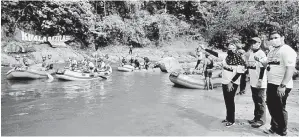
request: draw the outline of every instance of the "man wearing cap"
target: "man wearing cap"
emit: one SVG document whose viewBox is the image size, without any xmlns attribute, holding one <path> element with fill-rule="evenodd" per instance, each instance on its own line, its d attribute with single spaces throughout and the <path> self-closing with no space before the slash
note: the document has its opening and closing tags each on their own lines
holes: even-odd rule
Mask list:
<svg viewBox="0 0 299 137">
<path fill-rule="evenodd" d="M 295 70 L 296 60 L 297 54 L 290 46 L 285 44 L 284 39 L 283 33 L 278 28 L 274 28 L 269 35 L 269 41 L 274 48 L 268 53 L 267 60 L 263 60 L 263 58 L 254 57 L 256 60 L 261 62 L 266 67 L 268 79 L 266 95 L 267 97 L 267 104 L 269 112 L 271 116 L 271 121 L 270 125 L 271 125 L 270 129 L 263 131 L 268 134 L 271 133 L 276 133 L 282 136 L 287 135 L 288 114 L 286 110 L 286 101 L 289 94 L 293 87 L 293 82 L 292 77 Z"/>
<path fill-rule="evenodd" d="M 249 72 L 251 90 L 252 92 L 252 97 L 254 104 L 255 107 L 254 112 L 254 117 L 252 120 L 248 120 L 252 127 L 257 128 L 265 124 L 266 123 L 266 119 L 265 96 L 265 91 L 267 87 L 267 78 L 265 70 L 265 67 L 261 63 L 256 61 L 254 58 L 255 57 L 266 60 L 267 59 L 266 54 L 262 51 L 260 47 L 262 42 L 261 43 L 261 39 L 257 37 L 253 37 L 249 42 L 250 46 L 251 44 L 251 49 L 249 57 L 247 64 L 247 68 Z"/>
</svg>

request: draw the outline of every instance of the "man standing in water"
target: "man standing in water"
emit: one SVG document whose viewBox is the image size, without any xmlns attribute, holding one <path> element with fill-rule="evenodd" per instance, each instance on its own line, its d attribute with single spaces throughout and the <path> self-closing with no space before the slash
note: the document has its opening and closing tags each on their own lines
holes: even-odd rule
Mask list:
<svg viewBox="0 0 299 137">
<path fill-rule="evenodd" d="M 204 60 L 203 73 L 205 77 L 205 85 L 207 89 L 207 90 L 212 89 L 213 89 L 213 85 L 211 80 L 213 68 L 213 60 L 210 58 L 209 53 L 206 53 L 205 57 L 206 55 L 206 58 Z"/>
<path fill-rule="evenodd" d="M 278 28 L 274 28 L 269 35 L 269 40 L 274 49 L 269 52 L 267 57 L 267 61 L 263 61 L 265 60 L 255 57 L 256 60 L 261 62 L 266 68 L 268 72 L 267 74 L 268 78 L 267 91 L 267 104 L 269 112 L 272 118 L 271 117 L 270 129 L 263 131 L 268 134 L 271 133 L 276 133 L 282 136 L 286 136 L 287 132 L 288 114 L 286 110 L 286 101 L 289 94 L 293 87 L 293 82 L 292 77 L 295 70 L 296 60 L 297 54 L 290 46 L 286 45 L 284 41 L 284 37 L 281 32 Z"/>
<path fill-rule="evenodd" d="M 265 91 L 267 87 L 267 77 L 266 75 L 265 68 L 261 63 L 256 61 L 254 57 L 262 58 L 265 60 L 267 59 L 266 54 L 262 51 L 260 47 L 261 45 L 261 39 L 257 37 L 254 37 L 249 41 L 252 47 L 251 48 L 252 52 L 251 50 L 248 61 L 247 66 L 249 72 L 250 80 L 250 84 L 252 93 L 252 97 L 254 104 L 255 108 L 254 111 L 254 117 L 253 119 L 248 121 L 251 125 L 252 127 L 257 128 L 265 124 L 266 123 L 266 119 L 265 96 Z"/>
<path fill-rule="evenodd" d="M 200 47 L 196 48 L 196 51 L 197 63 L 195 67 L 195 69 L 198 69 L 198 65 L 199 65 L 202 59 L 202 55 L 203 57 L 202 52 L 201 50 L 204 48 L 198 48 Z M 203 47 L 203 46 L 202 45 L 202 47 Z"/>
</svg>

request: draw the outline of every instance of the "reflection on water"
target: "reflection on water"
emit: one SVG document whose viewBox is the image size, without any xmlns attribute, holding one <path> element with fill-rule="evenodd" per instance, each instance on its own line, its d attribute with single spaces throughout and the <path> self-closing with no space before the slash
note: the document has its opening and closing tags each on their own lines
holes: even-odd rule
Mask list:
<svg viewBox="0 0 299 137">
<path fill-rule="evenodd" d="M 58 81 L 56 78 L 52 83 L 47 83 L 46 79 L 42 80 L 16 81 L 7 81 L 4 74 L 9 70 L 4 68 L 2 71 L 1 83 L 2 113 L 2 135 L 141 135 L 146 132 L 149 135 L 160 135 L 155 133 L 157 125 L 169 127 L 169 121 L 173 121 L 173 119 L 180 120 L 177 110 L 182 108 L 189 109 L 194 109 L 197 105 L 198 94 L 205 94 L 195 90 L 185 89 L 173 87 L 173 85 L 169 80 L 169 74 L 158 72 L 129 72 L 127 73 L 114 70 L 113 75 L 106 80 L 84 81 Z M 177 131 L 176 128 L 171 130 Z M 180 121 L 176 121 L 181 125 Z"/>
</svg>

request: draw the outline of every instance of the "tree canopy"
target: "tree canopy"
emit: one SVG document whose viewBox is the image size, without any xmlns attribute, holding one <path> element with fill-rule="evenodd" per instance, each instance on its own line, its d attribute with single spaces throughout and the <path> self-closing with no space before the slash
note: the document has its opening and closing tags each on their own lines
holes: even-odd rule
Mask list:
<svg viewBox="0 0 299 137">
<path fill-rule="evenodd" d="M 1 14 L 2 29 L 8 36 L 13 34 L 15 28 L 18 28 L 40 34 L 50 36 L 60 34 L 73 35 L 85 48 L 95 43 L 96 48 L 102 46 L 107 46 L 113 43 L 119 43 L 126 44 L 132 41 L 142 47 L 150 45 L 156 38 L 160 41 L 169 41 L 180 37 L 189 36 L 194 38 L 199 37 L 204 38 L 209 45 L 224 50 L 231 39 L 239 39 L 246 45 L 249 38 L 253 36 L 262 36 L 266 34 L 270 25 L 276 25 L 282 28 L 286 38 L 286 42 L 294 48 L 299 42 L 299 1 L 194 1 L 160 1 L 1 1 Z"/>
</svg>

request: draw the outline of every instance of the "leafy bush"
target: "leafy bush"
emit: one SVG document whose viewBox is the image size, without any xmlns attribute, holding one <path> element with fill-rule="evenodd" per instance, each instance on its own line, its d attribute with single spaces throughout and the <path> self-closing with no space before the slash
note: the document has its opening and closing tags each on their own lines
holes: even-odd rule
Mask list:
<svg viewBox="0 0 299 137">
<path fill-rule="evenodd" d="M 7 31 L 8 35 L 12 34 L 16 27 L 29 31 L 34 31 L 35 33 L 50 36 L 61 34 L 71 35 L 82 41 L 82 44 L 87 45 L 90 43 L 88 41 L 89 29 L 92 24 L 93 17 L 92 8 L 93 8 L 89 3 L 85 2 L 75 2 L 67 1 L 69 2 L 59 1 L 1 1 L 2 5 L 2 15 L 1 20 L 4 26 L 8 26 Z"/>
<path fill-rule="evenodd" d="M 96 23 L 96 28 L 94 33 L 95 35 L 95 41 L 102 43 L 101 45 L 98 44 L 98 46 L 107 46 L 108 44 L 113 43 L 119 42 L 123 44 L 133 44 L 134 46 L 138 46 L 142 47 L 150 45 L 151 41 L 160 40 L 171 40 L 187 32 L 190 26 L 190 25 L 185 22 L 178 19 L 173 15 L 166 14 L 162 14 L 150 15 L 147 11 L 143 10 L 137 12 L 133 15 L 131 20 L 125 20 L 123 21 L 121 17 L 117 15 L 110 15 L 103 18 L 103 20 Z M 158 36 L 153 35 L 156 33 L 158 33 Z"/>
</svg>

